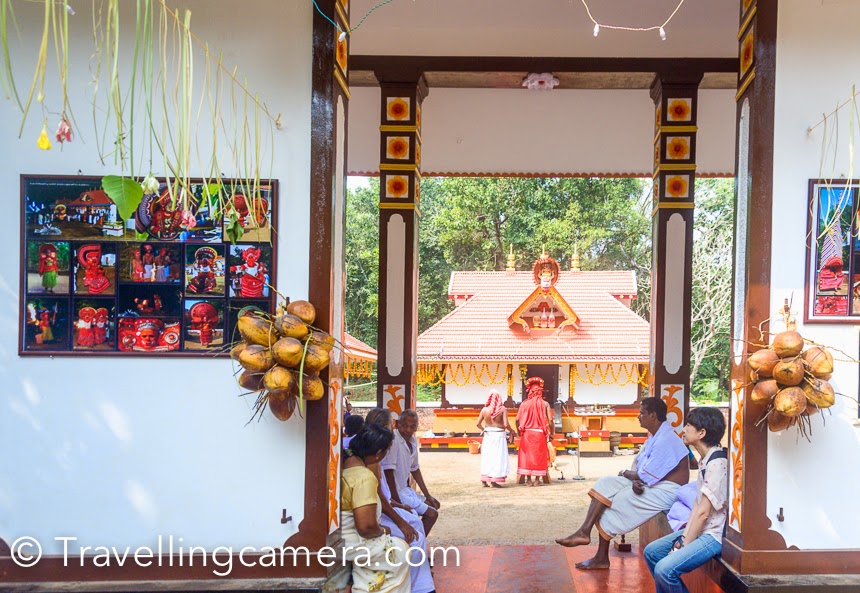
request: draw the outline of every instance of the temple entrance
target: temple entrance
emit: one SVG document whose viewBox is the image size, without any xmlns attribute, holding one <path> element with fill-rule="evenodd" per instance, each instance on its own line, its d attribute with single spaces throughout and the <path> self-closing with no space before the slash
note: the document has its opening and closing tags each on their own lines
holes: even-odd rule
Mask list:
<svg viewBox="0 0 860 593">
<path fill-rule="evenodd" d="M 541 377 L 544 381 L 544 387 L 543 398 L 553 407 L 559 398 L 558 388 L 559 380 L 559 365 L 537 365 L 531 364 L 526 366 L 526 377 Z M 521 387 L 521 395 L 524 400 L 527 396 L 524 382 Z"/>
</svg>

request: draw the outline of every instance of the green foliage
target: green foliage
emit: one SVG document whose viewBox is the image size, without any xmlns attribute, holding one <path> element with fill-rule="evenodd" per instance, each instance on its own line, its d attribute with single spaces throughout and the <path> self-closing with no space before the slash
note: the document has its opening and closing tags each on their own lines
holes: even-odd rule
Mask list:
<svg viewBox="0 0 860 593">
<path fill-rule="evenodd" d="M 102 187 L 107 194 L 116 205 L 120 217 L 124 220 L 130 220 L 140 203 L 143 197 L 143 189 L 140 183 L 133 179 L 112 175 L 102 177 Z"/>
</svg>

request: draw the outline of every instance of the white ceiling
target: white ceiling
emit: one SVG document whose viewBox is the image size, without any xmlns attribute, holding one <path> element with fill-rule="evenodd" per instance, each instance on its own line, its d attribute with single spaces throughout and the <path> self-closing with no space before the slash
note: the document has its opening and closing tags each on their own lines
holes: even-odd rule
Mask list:
<svg viewBox="0 0 860 593">
<path fill-rule="evenodd" d="M 593 35 L 593 25 L 587 16 L 581 0 L 395 0 L 375 10 L 351 36 L 351 53 L 382 55 L 432 55 L 601 57 L 736 57 L 739 0 L 686 0 L 666 28 L 667 40 L 661 42 L 658 32 L 631 32 L 602 29 L 597 39 Z M 639 27 L 658 25 L 665 21 L 678 4 L 679 0 L 586 0 L 595 19 L 605 24 Z M 351 0 L 351 20 L 354 25 L 381 0 Z"/>
</svg>

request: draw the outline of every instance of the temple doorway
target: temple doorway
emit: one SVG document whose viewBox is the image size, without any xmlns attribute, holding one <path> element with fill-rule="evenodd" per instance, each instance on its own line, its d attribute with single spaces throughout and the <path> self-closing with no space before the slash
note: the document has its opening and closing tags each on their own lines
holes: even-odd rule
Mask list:
<svg viewBox="0 0 860 593">
<path fill-rule="evenodd" d="M 545 365 L 531 364 L 526 366 L 526 377 L 541 377 L 544 381 L 543 398 L 553 407 L 559 398 L 558 388 L 559 384 L 559 365 Z M 521 395 L 524 400 L 527 396 L 525 383 L 522 383 L 521 390 Z"/>
</svg>

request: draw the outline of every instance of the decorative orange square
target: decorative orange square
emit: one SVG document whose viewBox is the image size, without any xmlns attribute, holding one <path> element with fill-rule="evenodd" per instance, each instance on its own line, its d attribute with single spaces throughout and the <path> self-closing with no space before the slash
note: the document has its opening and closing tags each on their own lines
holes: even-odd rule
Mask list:
<svg viewBox="0 0 860 593">
<path fill-rule="evenodd" d="M 655 178 L 653 185 L 653 201 L 655 202 L 659 201 L 660 197 L 659 190 L 659 180 Z"/>
<path fill-rule="evenodd" d="M 655 112 L 655 133 L 659 132 L 662 122 L 661 118 L 662 114 L 661 107 L 658 105 Z"/>
<path fill-rule="evenodd" d="M 415 163 L 417 167 L 420 167 L 421 161 L 421 144 L 417 142 L 416 141 L 415 154 Z"/>
<path fill-rule="evenodd" d="M 690 154 L 691 150 L 690 145 L 690 136 L 678 136 L 674 137 L 668 137 L 666 144 L 666 160 L 686 160 L 690 159 Z"/>
<path fill-rule="evenodd" d="M 386 159 L 403 160 L 409 160 L 410 139 L 407 137 L 397 136 L 388 138 L 386 146 Z"/>
<path fill-rule="evenodd" d="M 409 190 L 409 180 L 407 177 L 400 175 L 385 175 L 385 197 L 397 199 L 407 197 Z"/>
<path fill-rule="evenodd" d="M 348 61 L 348 52 L 347 39 L 340 40 L 340 31 L 334 28 L 334 32 L 336 41 L 336 62 L 345 75 L 347 71 Z"/>
<path fill-rule="evenodd" d="M 420 201 L 420 182 L 416 181 L 414 193 L 415 196 L 414 201 L 417 207 Z"/>
<path fill-rule="evenodd" d="M 410 104 L 411 102 L 409 97 L 388 97 L 387 102 L 386 117 L 388 121 L 399 121 L 408 120 L 410 117 Z"/>
<path fill-rule="evenodd" d="M 689 175 L 676 175 L 676 176 L 667 177 L 665 190 L 667 197 L 680 199 L 689 197 Z"/>
<path fill-rule="evenodd" d="M 667 119 L 671 122 L 690 122 L 692 119 L 692 111 L 691 100 L 687 98 L 681 98 L 677 99 L 667 99 Z"/>
<path fill-rule="evenodd" d="M 416 128 L 417 128 L 419 132 L 421 128 L 421 108 L 420 104 L 416 104 L 416 117 L 415 122 Z"/>
<path fill-rule="evenodd" d="M 740 77 L 743 78 L 753 65 L 754 57 L 754 29 L 749 31 L 742 41 L 740 49 Z"/>
<path fill-rule="evenodd" d="M 659 142 L 655 144 L 654 155 L 654 169 L 656 170 L 658 167 L 660 163 L 660 153 Z"/>
</svg>

